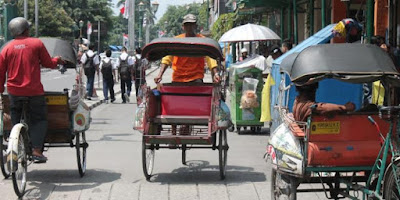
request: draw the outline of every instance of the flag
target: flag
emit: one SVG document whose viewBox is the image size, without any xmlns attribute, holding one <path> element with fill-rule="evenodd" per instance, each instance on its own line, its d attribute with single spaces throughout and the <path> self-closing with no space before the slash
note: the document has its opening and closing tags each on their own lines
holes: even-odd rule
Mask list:
<svg viewBox="0 0 400 200">
<path fill-rule="evenodd" d="M 128 19 L 129 15 L 129 0 L 126 0 L 123 7 L 124 11 L 123 16 L 124 18 Z"/>
<path fill-rule="evenodd" d="M 125 11 L 125 6 L 124 6 L 120 8 L 120 12 L 123 16 Z"/>
<path fill-rule="evenodd" d="M 128 36 L 129 35 L 124 33 L 123 36 L 123 46 L 128 46 L 128 40 L 129 42 Z"/>
<path fill-rule="evenodd" d="M 87 35 L 90 35 L 92 32 L 92 25 L 89 21 L 87 24 Z"/>
<path fill-rule="evenodd" d="M 164 37 L 165 32 L 163 31 L 159 31 L 158 34 L 158 35 L 160 39 L 163 35 Z"/>
</svg>

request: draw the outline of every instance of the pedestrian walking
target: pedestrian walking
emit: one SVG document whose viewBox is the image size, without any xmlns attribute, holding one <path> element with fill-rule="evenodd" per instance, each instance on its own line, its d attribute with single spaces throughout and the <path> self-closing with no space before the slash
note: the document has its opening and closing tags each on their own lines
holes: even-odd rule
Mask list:
<svg viewBox="0 0 400 200">
<path fill-rule="evenodd" d="M 94 50 L 94 46 L 95 45 L 91 44 L 89 46 L 89 50 L 82 55 L 81 59 L 82 67 L 87 78 L 87 98 L 89 101 L 93 97 L 95 73 L 99 73 L 98 67 L 100 63 L 100 60 L 98 55 L 94 53 L 93 48 Z"/>
<path fill-rule="evenodd" d="M 105 53 L 106 57 L 102 60 L 99 67 L 102 74 L 103 80 L 103 89 L 104 99 L 107 104 L 108 102 L 108 92 L 110 92 L 111 103 L 113 103 L 115 100 L 114 89 L 114 81 L 112 65 L 110 57 L 111 57 L 111 51 L 109 50 L 108 49 Z"/>
<path fill-rule="evenodd" d="M 141 99 L 143 95 L 141 89 L 146 83 L 145 71 L 149 68 L 149 63 L 146 59 L 142 59 L 141 53 L 142 51 L 140 47 L 137 47 L 135 51 L 134 71 L 134 80 L 135 84 L 136 98 L 138 103 L 141 102 Z"/>
<path fill-rule="evenodd" d="M 122 52 L 119 58 L 119 64 L 118 69 L 120 77 L 120 82 L 122 99 L 122 103 L 130 102 L 130 94 L 132 86 L 133 66 L 134 62 L 131 56 L 128 55 L 126 47 L 123 47 L 121 52 Z"/>
</svg>

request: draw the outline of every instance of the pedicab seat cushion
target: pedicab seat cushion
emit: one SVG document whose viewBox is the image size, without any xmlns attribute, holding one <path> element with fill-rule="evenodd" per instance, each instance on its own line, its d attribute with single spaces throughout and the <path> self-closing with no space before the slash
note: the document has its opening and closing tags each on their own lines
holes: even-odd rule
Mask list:
<svg viewBox="0 0 400 200">
<path fill-rule="evenodd" d="M 328 118 L 323 116 L 313 116 L 311 125 L 309 129 L 308 158 L 308 166 L 331 166 L 335 167 L 346 166 L 372 166 L 374 163 L 381 147 L 381 141 L 380 136 L 375 126 L 366 117 L 371 116 L 379 125 L 383 135 L 385 136 L 389 129 L 389 123 L 380 119 L 377 114 L 373 115 L 355 114 L 347 114 L 345 115 L 337 115 L 332 118 Z"/>
</svg>

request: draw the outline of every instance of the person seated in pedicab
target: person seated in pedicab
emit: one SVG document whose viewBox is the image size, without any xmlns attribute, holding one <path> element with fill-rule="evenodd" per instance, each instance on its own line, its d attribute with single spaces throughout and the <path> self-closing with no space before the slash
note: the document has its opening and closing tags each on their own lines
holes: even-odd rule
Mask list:
<svg viewBox="0 0 400 200">
<path fill-rule="evenodd" d="M 172 79 L 172 83 L 187 83 L 191 82 L 202 83 L 204 76 L 204 66 L 206 61 L 207 65 L 211 71 L 213 75 L 213 82 L 220 82 L 220 77 L 218 73 L 217 62 L 213 59 L 207 56 L 205 57 L 187 57 L 169 56 L 165 56 L 161 62 L 161 67 L 158 76 L 154 78 L 154 82 L 158 84 L 162 79 L 164 73 L 168 66 L 172 65 L 173 72 Z M 174 37 L 176 38 L 195 37 L 206 37 L 200 34 L 197 34 L 197 17 L 192 14 L 188 14 L 183 17 L 182 28 L 184 33 Z M 179 134 L 189 134 L 189 126 L 182 126 Z M 172 134 L 175 135 L 176 133 L 176 125 L 172 125 Z"/>
<path fill-rule="evenodd" d="M 306 122 L 308 117 L 310 116 L 312 112 L 315 113 L 326 115 L 326 114 L 339 113 L 347 112 L 355 110 L 355 106 L 353 102 L 348 102 L 344 105 L 341 105 L 329 103 L 316 102 L 315 99 L 316 95 L 316 91 L 318 88 L 318 83 L 311 83 L 313 84 L 308 84 L 301 86 L 296 86 L 296 89 L 299 95 L 295 99 L 293 106 L 293 114 L 295 121 L 301 121 Z"/>
</svg>

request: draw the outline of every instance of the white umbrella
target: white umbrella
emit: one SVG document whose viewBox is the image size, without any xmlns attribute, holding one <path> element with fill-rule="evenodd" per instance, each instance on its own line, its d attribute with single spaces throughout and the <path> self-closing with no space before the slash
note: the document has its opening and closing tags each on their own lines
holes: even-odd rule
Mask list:
<svg viewBox="0 0 400 200">
<path fill-rule="evenodd" d="M 275 32 L 268 28 L 264 26 L 252 24 L 245 24 L 247 25 L 242 25 L 234 28 L 230 30 L 223 34 L 221 38 L 220 37 L 219 42 L 232 42 L 251 41 L 255 41 L 276 40 L 280 40 L 280 38 Z"/>
</svg>

